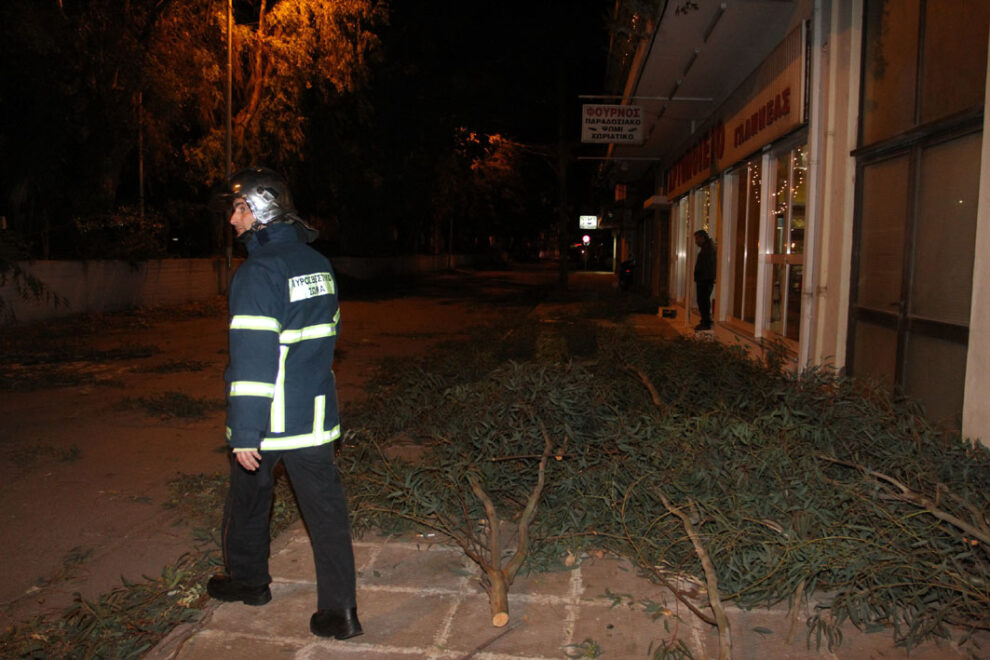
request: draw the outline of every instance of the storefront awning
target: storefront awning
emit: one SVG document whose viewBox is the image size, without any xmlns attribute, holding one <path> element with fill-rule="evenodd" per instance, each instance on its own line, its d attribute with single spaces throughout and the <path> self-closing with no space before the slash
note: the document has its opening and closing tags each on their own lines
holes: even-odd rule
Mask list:
<svg viewBox="0 0 990 660">
<path fill-rule="evenodd" d="M 629 73 L 625 94 L 631 102 L 643 107 L 645 142 L 641 145 L 614 145 L 609 148 L 609 160 L 622 163 L 622 168 L 612 168 L 615 181 L 633 181 L 639 179 L 651 162 L 642 158 L 649 156 L 669 165 L 689 145 L 708 118 L 768 55 L 809 13 L 810 0 L 726 0 L 722 2 L 701 2 L 686 12 L 666 11 L 645 46 L 645 54 Z"/>
</svg>

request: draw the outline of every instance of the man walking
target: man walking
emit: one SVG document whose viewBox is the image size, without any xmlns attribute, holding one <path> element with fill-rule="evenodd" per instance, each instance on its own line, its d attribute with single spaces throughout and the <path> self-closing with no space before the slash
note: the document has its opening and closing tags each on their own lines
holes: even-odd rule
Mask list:
<svg viewBox="0 0 990 660">
<path fill-rule="evenodd" d="M 713 325 L 711 313 L 711 297 L 715 282 L 717 257 L 713 242 L 705 230 L 699 230 L 694 233 L 695 244 L 700 248 L 694 268 L 694 279 L 696 288 L 697 302 L 701 316 L 701 323 L 695 326 L 696 331 L 710 330 Z"/>
<path fill-rule="evenodd" d="M 329 261 L 307 245 L 318 233 L 297 215 L 285 179 L 267 168 L 248 168 L 232 175 L 225 196 L 232 204 L 230 222 L 239 239 L 247 245 L 249 256 L 235 274 L 229 290 L 229 363 L 225 376 L 228 398 L 226 434 L 232 450 L 230 488 L 223 516 L 222 543 L 227 574 L 211 577 L 206 591 L 216 599 L 260 606 L 271 600 L 269 565 L 269 519 L 272 503 L 275 465 L 284 462 L 311 537 L 317 574 L 318 608 L 311 618 L 310 629 L 315 635 L 344 639 L 363 634 L 357 615 L 354 560 L 345 497 L 335 464 L 333 442 L 340 437 L 337 398 L 332 364 L 339 319 L 336 283 Z"/>
</svg>

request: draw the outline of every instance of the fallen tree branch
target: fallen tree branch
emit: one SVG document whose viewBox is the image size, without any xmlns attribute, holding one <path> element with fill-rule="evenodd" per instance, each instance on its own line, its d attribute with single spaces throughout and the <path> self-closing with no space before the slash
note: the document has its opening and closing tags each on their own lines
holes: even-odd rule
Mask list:
<svg viewBox="0 0 990 660">
<path fill-rule="evenodd" d="M 625 363 L 625 368 L 629 371 L 638 376 L 641 381 L 648 391 L 651 397 L 654 406 L 664 412 L 666 408 L 655 387 L 644 371 L 637 367 L 628 363 Z"/>
<path fill-rule="evenodd" d="M 544 488 L 546 467 L 549 458 L 553 453 L 553 445 L 542 421 L 537 420 L 544 438 L 545 446 L 539 465 L 537 481 L 527 499 L 526 504 L 520 516 L 517 530 L 518 538 L 515 549 L 503 570 L 502 565 L 502 554 L 499 523 L 496 507 L 488 494 L 484 490 L 474 475 L 469 475 L 468 479 L 471 489 L 481 502 L 485 510 L 489 526 L 489 555 L 486 561 L 476 561 L 484 572 L 483 586 L 489 594 L 492 614 L 492 624 L 498 627 L 505 626 L 509 622 L 508 603 L 508 589 L 529 554 L 529 527 L 535 515 L 538 502 Z"/>
<path fill-rule="evenodd" d="M 719 660 L 731 660 L 731 634 L 729 622 L 719 596 L 717 574 L 715 568 L 696 531 L 689 516 L 681 510 L 673 506 L 658 487 L 655 491 L 666 509 L 680 519 L 688 536 L 691 541 L 700 560 L 705 574 L 708 590 L 708 599 L 716 619 L 719 635 Z"/>
<path fill-rule="evenodd" d="M 990 529 L 977 521 L 978 527 L 961 519 L 954 515 L 939 508 L 935 502 L 926 496 L 911 489 L 896 479 L 885 474 L 856 463 L 839 459 L 822 454 L 817 454 L 820 459 L 853 468 L 880 481 L 885 482 L 897 488 L 901 493 L 888 495 L 887 498 L 908 503 L 925 510 L 936 518 L 952 525 L 985 544 L 990 546 Z"/>
</svg>

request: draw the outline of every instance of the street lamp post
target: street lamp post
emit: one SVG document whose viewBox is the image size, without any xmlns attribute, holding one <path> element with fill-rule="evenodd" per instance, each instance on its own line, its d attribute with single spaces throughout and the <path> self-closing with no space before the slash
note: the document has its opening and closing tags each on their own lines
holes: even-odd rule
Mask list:
<svg viewBox="0 0 990 660">
<path fill-rule="evenodd" d="M 225 134 L 225 181 L 230 180 L 232 165 L 232 20 L 232 0 L 227 0 L 227 53 L 225 102 L 226 100 Z M 223 222 L 225 263 L 225 269 L 223 286 L 225 291 L 229 284 L 232 267 L 233 229 L 224 217 Z"/>
</svg>

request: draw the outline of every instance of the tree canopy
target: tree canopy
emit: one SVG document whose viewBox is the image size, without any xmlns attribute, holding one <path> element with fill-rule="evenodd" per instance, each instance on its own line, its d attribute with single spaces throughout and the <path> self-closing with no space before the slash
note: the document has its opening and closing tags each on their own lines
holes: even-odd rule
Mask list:
<svg viewBox="0 0 990 660">
<path fill-rule="evenodd" d="M 202 199 L 206 187 L 224 177 L 225 120 L 226 3 L 209 0 L 104 0 L 45 2 L 15 0 L 0 11 L 3 56 L 9 71 L 0 89 L 3 106 L 0 137 L 5 152 L 23 154 L 23 158 L 3 161 L 3 213 L 10 216 L 12 228 L 30 242 L 35 253 L 71 256 L 79 235 L 79 219 L 95 214 L 120 218 L 119 204 L 137 199 L 139 160 L 149 200 Z M 307 158 L 307 130 L 314 115 L 336 105 L 353 124 L 355 100 L 380 45 L 375 31 L 388 19 L 384 3 L 377 0 L 255 0 L 236 3 L 232 45 L 233 164 L 238 167 L 261 162 L 288 172 Z"/>
<path fill-rule="evenodd" d="M 455 223 L 454 248 L 467 249 L 498 242 L 506 248 L 538 234 L 550 224 L 557 198 L 545 166 L 523 142 L 560 121 L 564 86 L 553 83 L 565 68 L 564 39 L 543 29 L 555 19 L 570 27 L 571 3 L 554 3 L 519 14 L 517 4 L 480 7 L 442 0 L 426 5 L 378 0 L 234 0 L 232 40 L 232 168 L 264 163 L 288 175 L 299 208 L 326 229 L 327 249 L 352 253 L 449 250 L 451 221 Z M 211 188 L 219 184 L 225 171 L 226 2 L 219 0 L 9 0 L 0 7 L 0 51 L 6 74 L 0 81 L 0 150 L 13 156 L 0 161 L 0 215 L 7 219 L 0 238 L 18 258 L 145 258 L 166 252 L 196 257 L 219 247 L 223 220 L 206 206 Z M 465 148 L 479 153 L 465 161 Z M 541 48 L 552 56 L 533 57 Z"/>
</svg>

